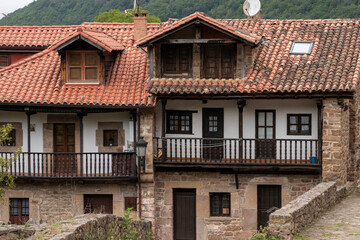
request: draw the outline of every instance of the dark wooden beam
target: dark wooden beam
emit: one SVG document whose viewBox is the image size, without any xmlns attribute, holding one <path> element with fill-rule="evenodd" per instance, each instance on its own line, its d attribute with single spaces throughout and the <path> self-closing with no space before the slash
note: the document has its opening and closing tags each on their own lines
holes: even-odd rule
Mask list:
<svg viewBox="0 0 360 240">
<path fill-rule="evenodd" d="M 288 93 L 280 93 L 268 94 L 264 93 L 254 94 L 243 93 L 219 94 L 153 94 L 157 97 L 163 99 L 180 99 L 184 100 L 185 99 L 189 100 L 218 99 L 224 100 L 245 99 L 299 99 L 304 98 L 317 99 L 332 98 L 336 98 L 353 99 L 354 95 L 354 92 L 332 93 L 322 93 L 316 92 L 318 93 L 292 93 L 294 94 Z"/>
<path fill-rule="evenodd" d="M 154 75 L 154 49 L 153 47 L 149 47 L 149 51 L 148 49 L 149 55 L 150 63 L 149 78 L 152 79 Z"/>
<path fill-rule="evenodd" d="M 169 40 L 164 40 L 159 43 L 177 44 L 214 44 L 218 43 L 223 44 L 232 43 L 236 43 L 238 42 L 234 40 L 224 39 L 167 39 Z"/>
<path fill-rule="evenodd" d="M 156 171 L 172 171 L 170 170 L 179 171 L 214 171 L 219 172 L 223 171 L 231 173 L 234 173 L 234 168 L 238 169 L 238 173 L 282 173 L 286 174 L 291 173 L 320 173 L 322 168 L 320 164 L 312 164 L 304 165 L 306 164 L 290 165 L 286 165 L 262 164 L 226 164 L 201 164 L 179 163 L 174 163 L 154 162 L 154 166 L 156 167 Z"/>
</svg>

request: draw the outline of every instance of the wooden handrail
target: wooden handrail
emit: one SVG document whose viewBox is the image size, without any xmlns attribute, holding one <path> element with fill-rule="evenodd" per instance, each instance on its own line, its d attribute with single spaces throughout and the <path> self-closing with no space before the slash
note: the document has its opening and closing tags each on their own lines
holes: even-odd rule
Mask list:
<svg viewBox="0 0 360 240">
<path fill-rule="evenodd" d="M 260 139 L 238 138 L 189 138 L 161 137 L 154 137 L 154 162 L 179 163 L 188 163 L 207 164 L 211 163 L 222 164 L 257 164 L 264 165 L 268 164 L 277 165 L 309 165 L 314 166 L 322 163 L 318 151 L 318 139 Z"/>
<path fill-rule="evenodd" d="M 118 178 L 127 177 L 129 178 L 136 177 L 136 172 L 135 153 L 131 152 L 127 152 L 97 153 L 96 152 L 90 153 L 38 153 L 40 152 L 22 153 L 15 155 L 14 153 L 0 152 L 0 156 L 11 161 L 10 167 L 8 170 L 12 176 L 21 177 L 50 178 Z"/>
</svg>

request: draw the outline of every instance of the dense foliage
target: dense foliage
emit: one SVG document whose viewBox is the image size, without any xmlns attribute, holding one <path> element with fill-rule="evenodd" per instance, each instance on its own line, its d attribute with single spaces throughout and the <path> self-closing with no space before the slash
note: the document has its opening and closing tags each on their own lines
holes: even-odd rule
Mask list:
<svg viewBox="0 0 360 240">
<path fill-rule="evenodd" d="M 79 24 L 85 21 L 94 21 L 95 16 L 99 15 L 99 13 L 108 11 L 111 9 L 116 9 L 123 11 L 132 7 L 133 0 L 38 0 L 25 7 L 9 15 L 8 22 L 9 25 L 48 25 L 71 24 Z M 262 0 L 262 12 L 263 18 L 346 18 L 356 18 L 360 17 L 360 0 Z M 245 18 L 242 8 L 244 0 L 144 0 L 140 0 L 140 5 L 154 16 L 158 16 L 164 21 L 170 18 L 180 18 L 190 14 L 196 11 L 202 11 L 215 18 Z M 0 25 L 5 25 L 7 20 L 4 18 L 0 21 Z"/>
<path fill-rule="evenodd" d="M 117 9 L 110 9 L 109 11 L 100 13 L 99 15 L 95 17 L 95 21 L 98 22 L 125 22 L 130 23 L 128 22 L 133 22 L 133 17 L 134 9 L 130 9 L 126 10 L 123 12 Z M 148 15 L 147 20 L 150 24 L 151 23 L 161 22 L 160 18 L 154 16 Z M 147 14 L 147 11 L 140 8 L 139 12 L 146 12 Z"/>
<path fill-rule="evenodd" d="M 15 183 L 14 182 L 15 178 L 9 174 L 8 170 L 15 159 L 9 158 L 4 159 L 6 158 L 0 156 L 0 204 L 2 204 L 4 199 L 4 194 L 7 189 L 10 189 L 15 187 Z M 9 135 L 12 130 L 13 129 L 11 124 L 6 124 L 8 125 L 0 126 L 0 145 L 1 145 L 12 139 Z M 16 156 L 20 153 L 20 149 L 16 151 L 15 156 Z"/>
</svg>

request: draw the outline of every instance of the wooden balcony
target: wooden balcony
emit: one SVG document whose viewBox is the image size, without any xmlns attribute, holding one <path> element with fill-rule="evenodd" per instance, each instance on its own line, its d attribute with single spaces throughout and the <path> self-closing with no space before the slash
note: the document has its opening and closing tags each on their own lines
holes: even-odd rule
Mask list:
<svg viewBox="0 0 360 240">
<path fill-rule="evenodd" d="M 21 153 L 16 156 L 12 153 L 7 153 L 1 152 L 0 157 L 13 161 L 11 162 L 9 170 L 9 174 L 18 178 L 31 179 L 50 179 L 95 180 L 102 180 L 106 179 L 113 180 L 136 180 L 136 157 L 135 153 Z"/>
<path fill-rule="evenodd" d="M 154 163 L 157 168 L 195 168 L 232 169 L 238 171 L 260 171 L 264 170 L 273 171 L 312 171 L 319 172 L 321 169 L 321 154 L 318 140 L 310 139 L 246 139 L 194 138 L 161 138 L 155 137 L 154 142 L 155 148 Z"/>
</svg>

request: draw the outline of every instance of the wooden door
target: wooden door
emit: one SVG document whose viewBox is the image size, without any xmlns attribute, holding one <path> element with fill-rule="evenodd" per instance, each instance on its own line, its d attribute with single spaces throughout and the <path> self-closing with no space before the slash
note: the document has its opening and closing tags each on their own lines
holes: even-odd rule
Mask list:
<svg viewBox="0 0 360 240">
<path fill-rule="evenodd" d="M 275 110 L 256 110 L 256 142 L 255 147 L 256 151 L 255 151 L 257 159 L 276 159 L 276 151 L 275 130 L 276 132 Z"/>
<path fill-rule="evenodd" d="M 223 138 L 224 132 L 224 109 L 220 108 L 203 108 L 203 146 L 202 144 L 203 151 L 203 157 L 205 161 L 210 161 L 214 160 L 217 161 L 223 159 L 223 140 L 216 140 L 216 138 Z"/>
<path fill-rule="evenodd" d="M 66 175 L 72 174 L 76 173 L 76 161 L 75 150 L 75 124 L 54 124 L 54 153 L 64 153 L 62 154 L 56 154 L 54 160 L 54 167 L 55 173 Z"/>
<path fill-rule="evenodd" d="M 86 214 L 91 213 L 100 214 L 113 214 L 113 195 L 103 195 L 93 194 L 91 195 L 84 195 L 84 213 Z"/>
<path fill-rule="evenodd" d="M 196 240 L 196 189 L 174 189 L 173 194 L 173 201 L 174 207 L 173 211 L 174 217 L 174 240 Z"/>
<path fill-rule="evenodd" d="M 260 226 L 265 227 L 268 225 L 269 217 L 270 214 L 276 210 L 281 208 L 281 185 L 258 185 L 257 192 L 258 211 L 257 224 L 259 230 Z"/>
</svg>

